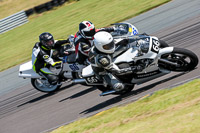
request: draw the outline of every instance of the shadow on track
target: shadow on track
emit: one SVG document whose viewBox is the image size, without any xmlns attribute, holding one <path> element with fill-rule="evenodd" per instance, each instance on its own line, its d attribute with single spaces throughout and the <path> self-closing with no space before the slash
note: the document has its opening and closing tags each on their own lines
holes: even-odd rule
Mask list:
<svg viewBox="0 0 200 133">
<path fill-rule="evenodd" d="M 69 99 L 73 99 L 81 96 L 93 91 L 97 89 L 95 87 L 91 87 L 89 88 L 84 90 L 78 93 L 66 98 L 59 101 L 60 102 L 61 102 L 65 101 Z"/>
<path fill-rule="evenodd" d="M 39 96 L 39 97 L 34 98 L 31 100 L 21 104 L 16 107 L 19 107 L 24 106 L 24 105 L 36 102 L 41 100 L 52 96 L 58 93 L 59 92 L 63 91 L 64 90 L 73 86 L 73 84 L 69 84 L 65 86 L 60 88 L 58 91 L 50 93 L 44 93 L 44 94 Z M 37 94 L 36 94 L 37 96 L 39 95 Z"/>
<path fill-rule="evenodd" d="M 79 113 L 82 114 L 86 114 L 99 110 L 119 102 L 132 96 L 134 96 L 151 89 L 152 88 L 160 84 L 168 81 L 173 80 L 173 79 L 183 75 L 187 73 L 180 73 L 178 74 L 168 78 L 154 83 L 143 87 L 138 89 L 126 94 L 115 97 L 99 104 L 92 107 L 88 109 L 81 112 Z M 133 103 L 135 101 L 142 97 L 141 95 L 141 97 L 137 97 L 137 98 L 132 100 Z"/>
</svg>

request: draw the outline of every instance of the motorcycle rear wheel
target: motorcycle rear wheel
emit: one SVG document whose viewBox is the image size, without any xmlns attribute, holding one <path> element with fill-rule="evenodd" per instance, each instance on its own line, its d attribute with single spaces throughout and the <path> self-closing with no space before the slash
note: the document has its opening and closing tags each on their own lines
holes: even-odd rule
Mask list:
<svg viewBox="0 0 200 133">
<path fill-rule="evenodd" d="M 58 90 L 60 90 L 58 89 L 62 86 L 57 84 L 55 85 L 50 85 L 46 79 L 33 79 L 32 77 L 31 82 L 32 86 L 39 91 L 47 93 L 52 93 Z"/>
<path fill-rule="evenodd" d="M 173 71 L 181 72 L 188 71 L 195 69 L 195 68 L 198 64 L 198 58 L 196 54 L 189 50 L 182 48 L 174 48 L 173 52 L 171 53 L 166 54 L 162 55 L 162 58 L 171 62 L 176 63 L 180 66 L 175 66 L 167 64 L 163 64 L 162 62 L 158 62 L 160 66 L 165 68 L 166 69 Z"/>
</svg>

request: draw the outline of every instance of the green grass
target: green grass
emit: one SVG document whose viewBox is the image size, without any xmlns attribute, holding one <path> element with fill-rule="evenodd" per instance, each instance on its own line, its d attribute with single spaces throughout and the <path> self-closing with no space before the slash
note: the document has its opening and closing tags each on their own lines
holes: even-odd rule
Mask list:
<svg viewBox="0 0 200 133">
<path fill-rule="evenodd" d="M 122 21 L 132 17 L 149 10 L 171 0 L 81 0 L 78 2 L 73 2 L 69 4 L 65 4 L 61 7 L 56 8 L 48 12 L 41 14 L 34 15 L 29 18 L 29 23 L 12 30 L 0 35 L 0 71 L 4 70 L 15 65 L 25 62 L 31 59 L 31 53 L 33 45 L 38 41 L 38 36 L 43 32 L 49 32 L 53 34 L 55 39 L 63 38 L 64 39 L 68 37 L 68 35 L 73 34 L 78 30 L 78 26 L 81 21 L 85 20 L 89 20 L 93 22 L 97 28 L 108 26 L 113 23 Z"/>
<path fill-rule="evenodd" d="M 24 10 L 24 11 L 28 9 L 32 8 L 36 6 L 44 3 L 49 1 L 51 0 L 0 0 L 0 19 L 2 19 L 13 14 L 18 12 L 22 10 Z"/>
<path fill-rule="evenodd" d="M 58 128 L 50 133 L 168 133 L 166 132 L 175 133 L 199 133 L 200 125 L 199 126 L 200 120 L 200 110 L 199 112 L 200 106 L 200 78 L 195 80 L 188 83 L 172 89 L 167 89 L 161 90 L 150 96 L 130 104 L 125 105 L 120 107 L 115 107 L 100 113 L 94 116 L 76 121 L 68 125 Z"/>
</svg>

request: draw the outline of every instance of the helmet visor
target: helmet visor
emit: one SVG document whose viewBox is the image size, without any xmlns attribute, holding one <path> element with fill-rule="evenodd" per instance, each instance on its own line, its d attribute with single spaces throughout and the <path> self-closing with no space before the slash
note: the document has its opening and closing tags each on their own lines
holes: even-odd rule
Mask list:
<svg viewBox="0 0 200 133">
<path fill-rule="evenodd" d="M 94 28 L 89 31 L 84 31 L 85 36 L 88 37 L 93 37 L 95 33 L 95 28 Z"/>
<path fill-rule="evenodd" d="M 52 38 L 51 40 L 45 41 L 43 41 L 43 44 L 47 47 L 51 48 L 54 44 L 54 40 Z"/>
<path fill-rule="evenodd" d="M 103 49 L 108 50 L 109 50 L 113 49 L 115 44 L 114 45 L 114 41 L 111 41 L 109 44 L 103 45 Z"/>
<path fill-rule="evenodd" d="M 53 46 L 54 43 L 53 40 L 50 40 L 45 43 L 49 46 Z"/>
</svg>

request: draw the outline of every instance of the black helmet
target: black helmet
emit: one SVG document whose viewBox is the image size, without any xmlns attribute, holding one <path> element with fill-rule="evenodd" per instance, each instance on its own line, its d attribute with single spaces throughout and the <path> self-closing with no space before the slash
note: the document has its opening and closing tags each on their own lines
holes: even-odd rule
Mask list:
<svg viewBox="0 0 200 133">
<path fill-rule="evenodd" d="M 47 48 L 50 49 L 54 46 L 54 41 L 53 37 L 50 33 L 46 32 L 42 33 L 39 37 L 39 39 L 42 45 Z"/>
<path fill-rule="evenodd" d="M 89 21 L 84 21 L 80 23 L 79 26 L 79 31 L 82 36 L 87 39 L 92 39 L 93 35 L 94 37 L 95 31 L 95 27 L 93 23 Z"/>
</svg>

